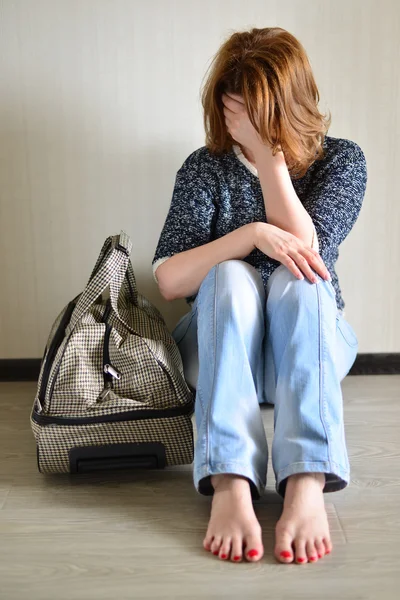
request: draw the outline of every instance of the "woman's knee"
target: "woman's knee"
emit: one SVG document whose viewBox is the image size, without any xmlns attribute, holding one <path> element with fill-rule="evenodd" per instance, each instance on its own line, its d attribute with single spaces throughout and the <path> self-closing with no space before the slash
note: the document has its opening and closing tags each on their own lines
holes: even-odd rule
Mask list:
<svg viewBox="0 0 400 600">
<path fill-rule="evenodd" d="M 229 331 L 230 335 L 225 338 L 231 340 L 238 334 L 249 347 L 258 347 L 265 330 L 265 290 L 261 276 L 255 268 L 244 261 L 235 259 L 230 259 L 216 264 L 208 273 L 202 283 L 199 293 L 198 309 L 199 313 L 199 335 L 213 335 L 217 330 L 222 335 L 222 331 Z"/>
<path fill-rule="evenodd" d="M 289 310 L 295 309 L 300 304 L 309 304 L 313 309 L 319 300 L 319 294 L 336 308 L 336 296 L 335 291 L 332 285 L 329 281 L 324 280 L 317 274 L 317 283 L 313 283 L 306 277 L 299 279 L 284 265 L 280 265 L 271 275 L 267 284 L 267 302 L 269 306 L 279 303 L 280 308 L 284 306 Z"/>
<path fill-rule="evenodd" d="M 230 259 L 221 262 L 212 267 L 201 284 L 201 287 L 209 287 L 209 283 L 213 283 L 212 287 L 218 295 L 218 298 L 229 301 L 241 302 L 247 305 L 253 300 L 265 300 L 265 290 L 260 273 L 253 266 L 242 260 L 236 259 Z"/>
</svg>

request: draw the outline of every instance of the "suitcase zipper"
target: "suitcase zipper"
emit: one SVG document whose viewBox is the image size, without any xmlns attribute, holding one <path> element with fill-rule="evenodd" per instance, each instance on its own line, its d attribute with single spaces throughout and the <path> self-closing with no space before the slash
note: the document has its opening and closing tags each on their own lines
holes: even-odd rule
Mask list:
<svg viewBox="0 0 400 600">
<path fill-rule="evenodd" d="M 106 326 L 103 345 L 103 368 L 104 388 L 95 402 L 102 402 L 109 394 L 113 387 L 113 383 L 114 379 L 121 379 L 121 373 L 110 364 L 109 345 L 110 336 L 112 327 L 108 321 L 111 309 L 111 303 L 109 299 L 104 313 L 103 320 Z"/>
<path fill-rule="evenodd" d="M 34 421 L 39 424 L 46 425 L 56 424 L 61 425 L 82 425 L 94 423 L 101 423 L 119 421 L 139 420 L 153 418 L 168 418 L 192 413 L 194 409 L 194 401 L 190 401 L 186 405 L 164 409 L 151 409 L 128 411 L 106 415 L 100 415 L 89 417 L 54 417 L 39 414 L 33 407 L 31 416 Z"/>
<path fill-rule="evenodd" d="M 117 379 L 119 380 L 121 376 L 120 372 L 109 364 L 104 364 L 103 371 L 105 382 L 104 387 L 96 402 L 100 402 L 104 400 L 108 395 L 111 391 L 113 387 L 113 379 Z"/>
</svg>

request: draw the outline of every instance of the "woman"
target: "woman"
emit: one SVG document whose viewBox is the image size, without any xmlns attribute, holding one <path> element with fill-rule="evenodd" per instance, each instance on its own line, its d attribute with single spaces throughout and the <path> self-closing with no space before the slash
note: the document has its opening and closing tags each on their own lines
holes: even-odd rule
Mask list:
<svg viewBox="0 0 400 600">
<path fill-rule="evenodd" d="M 319 95 L 304 48 L 295 37 L 283 29 L 275 27 L 235 33 L 219 48 L 202 95 L 207 144 L 191 153 L 177 173 L 172 200 L 153 260 L 153 273 L 164 299 L 186 298 L 191 310 L 179 320 L 172 334 L 181 352 L 186 380 L 196 392 L 195 415 L 197 430 L 193 476 L 197 492 L 213 496 L 211 515 L 203 546 L 221 559 L 258 561 L 263 555 L 261 531 L 252 503 L 265 490 L 268 450 L 259 404 L 274 404 L 274 435 L 271 454 L 277 492 L 284 499 L 283 511 L 276 527 L 275 557 L 283 563 L 317 561 L 333 550 L 322 494 L 344 489 L 351 479 L 345 441 L 341 381 L 349 371 L 357 355 L 358 339 L 343 313 L 344 304 L 335 268 L 339 246 L 353 227 L 361 207 L 367 183 L 366 159 L 356 142 L 325 135 L 330 123 L 317 109 Z"/>
</svg>

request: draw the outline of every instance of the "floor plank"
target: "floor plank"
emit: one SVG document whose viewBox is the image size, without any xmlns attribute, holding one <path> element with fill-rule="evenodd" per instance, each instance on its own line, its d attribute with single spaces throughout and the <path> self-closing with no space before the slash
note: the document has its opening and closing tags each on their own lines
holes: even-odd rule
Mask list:
<svg viewBox="0 0 400 600">
<path fill-rule="evenodd" d="M 36 387 L 30 382 L 0 384 L 1 419 L 0 424 L 1 455 L 0 472 L 0 600 L 83 600 L 160 598 L 169 599 L 231 598 L 289 600 L 297 599 L 396 600 L 400 583 L 398 551 L 400 540 L 400 459 L 399 415 L 400 376 L 349 376 L 342 383 L 347 442 L 351 467 L 351 483 L 344 491 L 324 495 L 334 546 L 333 554 L 315 564 L 282 566 L 273 559 L 274 529 L 282 508 L 282 499 L 275 493 L 273 472 L 270 459 L 266 494 L 254 505 L 262 527 L 265 555 L 261 562 L 234 564 L 220 561 L 202 549 L 202 541 L 208 520 L 211 498 L 197 494 L 193 486 L 191 464 L 162 471 L 99 473 L 80 475 L 44 476 L 37 471 L 35 442 L 30 428 L 29 415 Z M 273 432 L 273 407 L 263 407 L 262 412 L 270 448 Z"/>
</svg>

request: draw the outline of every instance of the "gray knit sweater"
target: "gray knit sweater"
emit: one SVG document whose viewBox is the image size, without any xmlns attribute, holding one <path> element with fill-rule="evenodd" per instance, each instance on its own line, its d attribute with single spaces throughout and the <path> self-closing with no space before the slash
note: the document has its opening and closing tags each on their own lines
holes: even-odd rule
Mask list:
<svg viewBox="0 0 400 600">
<path fill-rule="evenodd" d="M 157 282 L 156 268 L 173 255 L 204 244 L 221 237 L 245 224 L 256 221 L 268 222 L 266 215 L 261 186 L 256 169 L 241 152 L 238 145 L 234 145 L 233 149 L 220 156 L 212 155 L 204 145 L 190 154 L 177 172 L 171 202 L 152 262 L 154 278 Z M 348 235 L 358 217 L 366 189 L 367 177 L 366 158 L 360 147 L 350 140 L 326 136 L 324 142 L 325 158 L 312 164 L 302 178 L 291 180 L 296 193 L 313 220 L 316 236 L 315 245 L 332 277 L 332 283 L 335 289 L 338 310 L 343 312 L 344 304 L 335 268 L 339 246 Z M 254 249 L 244 260 L 259 271 L 265 288 L 270 275 L 281 263 L 265 255 L 258 249 Z M 185 298 L 190 306 L 197 294 Z"/>
</svg>

